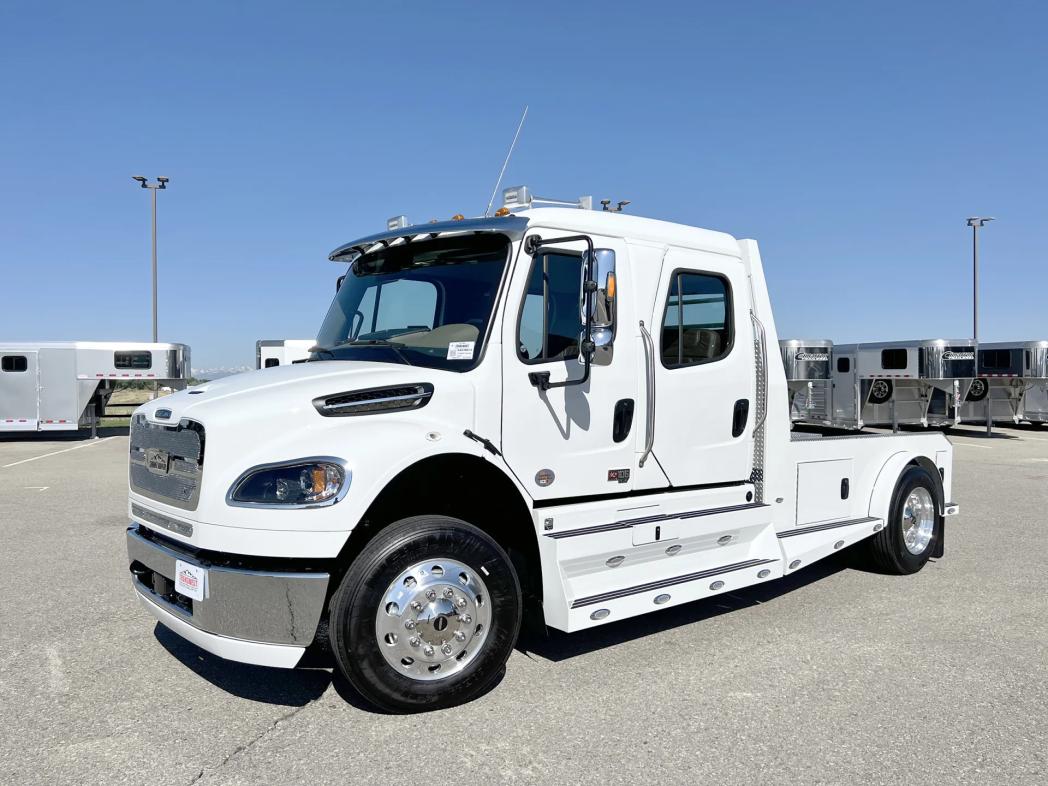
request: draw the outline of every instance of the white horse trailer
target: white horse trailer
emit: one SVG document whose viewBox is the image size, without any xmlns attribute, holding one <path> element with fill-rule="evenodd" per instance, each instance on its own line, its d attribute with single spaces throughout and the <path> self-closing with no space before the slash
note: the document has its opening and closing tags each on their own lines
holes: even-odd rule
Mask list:
<svg viewBox="0 0 1048 786">
<path fill-rule="evenodd" d="M 947 426 L 959 423 L 957 404 L 965 399 L 976 377 L 975 344 L 971 339 L 944 339 L 835 345 L 833 352 L 833 426 L 862 429 L 866 425 L 884 426 L 891 425 Z"/>
<path fill-rule="evenodd" d="M 0 431 L 64 431 L 97 425 L 117 382 L 140 381 L 157 381 L 178 390 L 185 388 L 190 375 L 190 348 L 184 344 L 116 342 L 0 343 Z"/>
<path fill-rule="evenodd" d="M 310 348 L 316 344 L 315 339 L 296 340 L 292 339 L 282 340 L 257 340 L 256 345 L 256 369 L 280 366 L 304 361 L 310 357 Z"/>
<path fill-rule="evenodd" d="M 787 381 L 791 421 L 825 425 L 832 425 L 832 384 L 831 363 L 833 355 L 833 341 L 819 339 L 780 340 L 780 349 Z"/>
<path fill-rule="evenodd" d="M 1018 423 L 1025 421 L 1036 423 L 1048 422 L 1048 340 L 1036 341 L 981 343 L 978 348 L 978 378 L 974 380 L 960 409 L 961 419 L 966 422 L 986 422 L 988 408 L 991 421 Z"/>
</svg>

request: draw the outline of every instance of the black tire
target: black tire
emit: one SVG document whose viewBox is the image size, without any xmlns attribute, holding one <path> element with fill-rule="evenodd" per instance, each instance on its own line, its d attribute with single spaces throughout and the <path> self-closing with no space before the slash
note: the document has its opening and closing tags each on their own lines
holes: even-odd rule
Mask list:
<svg viewBox="0 0 1048 786">
<path fill-rule="evenodd" d="M 522 599 L 519 580 L 508 555 L 490 536 L 471 524 L 449 517 L 430 515 L 403 519 L 380 531 L 354 560 L 329 604 L 331 647 L 339 668 L 356 690 L 382 710 L 404 713 L 440 709 L 461 704 L 486 693 L 500 677 L 517 639 L 521 623 Z M 483 574 L 491 617 L 486 637 L 465 667 L 448 677 L 424 681 L 399 673 L 386 659 L 376 633 L 376 615 L 389 585 L 405 570 L 418 563 L 440 558 L 457 561 Z"/>
<path fill-rule="evenodd" d="M 988 394 L 988 384 L 986 380 L 982 378 L 976 378 L 972 383 L 966 395 L 965 400 L 971 402 L 976 402 L 984 400 Z"/>
<path fill-rule="evenodd" d="M 893 384 L 890 380 L 882 379 L 876 379 L 871 384 L 869 400 L 871 404 L 882 404 L 888 402 L 891 398 L 893 394 Z"/>
<path fill-rule="evenodd" d="M 908 575 L 920 571 L 935 552 L 942 532 L 942 518 L 938 502 L 938 480 L 925 468 L 911 464 L 906 468 L 897 482 L 892 498 L 888 519 L 883 529 L 865 541 L 868 556 L 873 567 L 880 572 L 895 575 Z M 920 554 L 913 554 L 907 547 L 904 540 L 903 513 L 906 500 L 916 487 L 923 487 L 929 494 L 935 509 L 932 537 Z"/>
</svg>

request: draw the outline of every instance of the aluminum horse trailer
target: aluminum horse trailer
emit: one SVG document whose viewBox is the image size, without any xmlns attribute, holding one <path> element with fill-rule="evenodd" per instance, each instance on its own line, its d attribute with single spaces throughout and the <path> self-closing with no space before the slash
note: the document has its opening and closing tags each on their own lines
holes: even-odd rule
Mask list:
<svg viewBox="0 0 1048 786">
<path fill-rule="evenodd" d="M 834 346 L 833 388 L 833 426 L 862 429 L 866 425 L 894 425 L 949 426 L 959 423 L 957 404 L 967 396 L 975 377 L 975 343 L 970 339 L 932 339 Z"/>
<path fill-rule="evenodd" d="M 788 386 L 790 414 L 791 421 L 825 425 L 832 425 L 832 384 L 831 365 L 833 354 L 833 341 L 820 339 L 793 339 L 779 341 L 780 349 Z"/>
<path fill-rule="evenodd" d="M 1025 421 L 1036 423 L 1048 422 L 1048 340 L 979 343 L 977 355 L 978 378 L 974 380 L 965 399 L 960 406 L 960 418 L 966 422 L 986 422 L 988 406 L 991 421 L 1018 423 Z"/>
<path fill-rule="evenodd" d="M 315 339 L 298 340 L 294 339 L 285 339 L 281 340 L 257 340 L 256 345 L 256 369 L 267 368 L 301 362 L 309 358 L 311 349 L 316 343 Z"/>
<path fill-rule="evenodd" d="M 161 381 L 176 389 L 186 388 L 190 374 L 190 348 L 184 344 L 162 343 L 102 342 L 0 343 L 0 431 L 62 431 L 94 426 L 101 417 L 117 382 L 138 381 Z"/>
</svg>

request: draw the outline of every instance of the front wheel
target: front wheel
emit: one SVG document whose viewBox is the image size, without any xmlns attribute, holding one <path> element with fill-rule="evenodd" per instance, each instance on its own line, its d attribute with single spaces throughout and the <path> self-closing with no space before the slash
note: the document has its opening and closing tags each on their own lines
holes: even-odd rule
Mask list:
<svg viewBox="0 0 1048 786">
<path fill-rule="evenodd" d="M 502 548 L 487 534 L 464 521 L 442 516 L 421 516 L 402 520 L 379 532 L 352 563 L 330 603 L 330 640 L 339 668 L 360 693 L 381 708 L 396 712 L 413 712 L 455 706 L 483 694 L 498 679 L 516 641 L 520 626 L 522 605 L 520 585 L 512 563 Z"/>
<path fill-rule="evenodd" d="M 866 542 L 869 556 L 875 568 L 885 573 L 903 575 L 915 573 L 922 569 L 934 551 L 935 539 L 941 536 L 942 518 L 938 511 L 936 502 L 937 484 L 931 473 L 925 468 L 914 465 L 906 468 L 897 482 L 885 527 Z"/>
</svg>

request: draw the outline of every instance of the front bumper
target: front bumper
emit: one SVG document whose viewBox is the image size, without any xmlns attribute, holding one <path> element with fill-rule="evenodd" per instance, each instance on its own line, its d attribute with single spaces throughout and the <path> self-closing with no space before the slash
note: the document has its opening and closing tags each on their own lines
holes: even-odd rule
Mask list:
<svg viewBox="0 0 1048 786">
<path fill-rule="evenodd" d="M 299 572 L 248 569 L 215 564 L 194 551 L 133 526 L 128 528 L 126 537 L 132 584 L 143 605 L 165 626 L 213 654 L 236 661 L 293 668 L 314 638 L 324 607 L 331 574 L 322 571 Z M 176 559 L 208 570 L 204 601 L 195 601 L 175 592 L 174 582 Z"/>
</svg>

